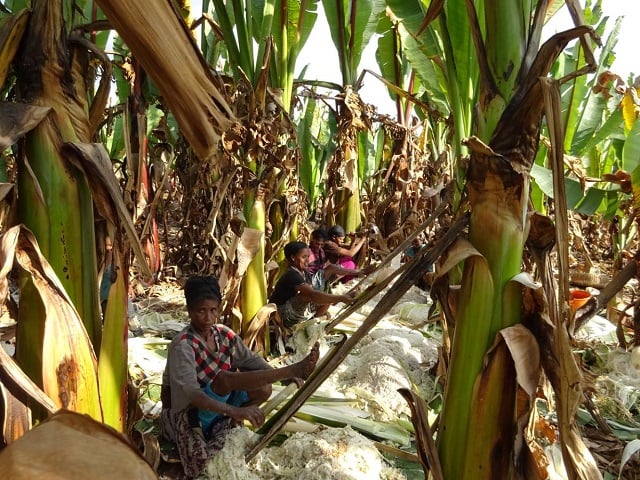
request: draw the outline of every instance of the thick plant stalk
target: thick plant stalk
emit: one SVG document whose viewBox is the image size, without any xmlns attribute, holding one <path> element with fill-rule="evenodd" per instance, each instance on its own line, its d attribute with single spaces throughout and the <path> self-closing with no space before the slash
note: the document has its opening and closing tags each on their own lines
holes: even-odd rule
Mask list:
<svg viewBox="0 0 640 480">
<path fill-rule="evenodd" d="M 40 251 L 33 235 L 23 227 L 17 226 L 8 230 L 1 238 L 2 270 L 6 275 L 15 259 L 23 270 L 20 309 L 26 308 L 24 302 L 31 302 L 29 310 L 38 316 L 30 317 L 19 317 L 16 346 L 16 358 L 23 371 L 36 383 L 59 408 L 64 408 L 86 414 L 99 421 L 103 421 L 98 393 L 97 370 L 96 359 L 92 346 L 76 310 L 55 273 Z M 47 412 L 37 413 L 45 416 Z"/>
<path fill-rule="evenodd" d="M 323 6 L 329 25 L 332 40 L 338 52 L 343 88 L 342 99 L 337 120 L 339 127 L 336 143 L 340 146 L 329 168 L 336 177 L 332 186 L 335 190 L 336 202 L 335 208 L 337 221 L 348 231 L 355 231 L 361 226 L 361 214 L 360 187 L 357 132 L 370 128 L 370 123 L 362 101 L 357 93 L 357 69 L 365 47 L 374 35 L 380 17 L 385 8 L 385 2 L 378 0 L 323 0 Z"/>
<path fill-rule="evenodd" d="M 480 122 L 476 130 L 491 142 L 487 146 L 475 137 L 468 141 L 471 152 L 467 181 L 471 214 L 469 240 L 486 263 L 486 274 L 481 278 L 471 280 L 469 260 L 465 262 L 465 279 L 462 286 L 442 417 L 442 427 L 439 432 L 438 443 L 445 478 L 476 479 L 508 478 L 514 464 L 503 461 L 504 456 L 514 459 L 515 441 L 502 438 L 504 430 L 514 431 L 515 385 L 511 364 L 503 353 L 496 357 L 489 375 L 485 370 L 486 360 L 484 354 L 498 332 L 520 322 L 521 288 L 513 279 L 520 273 L 524 243 L 527 233 L 527 207 L 530 181 L 527 175 L 535 158 L 542 115 L 543 100 L 537 77 L 546 75 L 554 60 L 570 39 L 588 32 L 586 26 L 556 36 L 543 45 L 535 57 L 524 55 L 523 70 L 518 73 L 519 82 L 513 92 L 500 90 L 494 80 L 503 70 L 493 62 L 498 58 L 486 54 L 474 8 L 468 3 L 468 11 L 478 58 L 482 89 Z M 494 291 L 491 296 L 483 294 L 487 286 L 484 282 L 491 282 Z M 535 18 L 540 19 L 545 6 L 540 3 Z M 523 53 L 527 37 L 522 37 Z M 496 412 L 493 416 L 481 412 Z M 517 65 L 520 59 L 511 58 Z M 536 22 L 533 37 L 538 27 Z M 501 389 L 510 389 L 502 394 Z"/>
<path fill-rule="evenodd" d="M 462 478 L 463 462 L 459 459 L 466 457 L 468 424 L 479 419 L 470 417 L 470 405 L 472 401 L 474 384 L 479 374 L 483 358 L 491 339 L 486 327 L 490 324 L 495 302 L 496 290 L 487 262 L 472 245 L 460 240 L 455 248 L 448 252 L 447 262 L 443 262 L 443 270 L 447 271 L 447 265 L 455 266 L 464 259 L 464 271 L 461 292 L 470 292 L 468 297 L 460 299 L 458 304 L 451 357 L 449 364 L 446 392 L 438 438 L 438 449 L 445 478 Z M 463 363 L 467 368 L 452 368 Z"/>
<path fill-rule="evenodd" d="M 342 207 L 337 216 L 337 223 L 343 225 L 347 232 L 355 232 L 361 227 L 361 212 L 360 189 L 358 171 L 358 153 L 356 145 L 350 145 L 352 139 L 355 144 L 355 138 L 348 138 L 345 142 L 344 165 L 343 165 L 345 177 L 343 185 L 337 196 L 338 202 Z"/>
<path fill-rule="evenodd" d="M 99 345 L 101 332 L 95 249 L 94 220 L 91 197 L 86 181 L 78 171 L 68 165 L 60 150 L 65 141 L 88 141 L 89 124 L 85 100 L 82 96 L 86 86 L 73 83 L 72 67 L 67 56 L 68 46 L 61 36 L 64 32 L 62 5 L 58 2 L 36 1 L 34 5 L 26 41 L 23 45 L 17 68 L 20 97 L 28 103 L 53 108 L 48 117 L 26 137 L 25 148 L 18 157 L 19 212 L 20 220 L 34 232 L 44 256 L 49 260 L 77 309 L 93 344 Z M 35 318 L 28 311 L 31 302 L 25 301 L 20 310 L 20 318 Z M 28 60 L 36 58 L 42 62 Z"/>
<path fill-rule="evenodd" d="M 369 123 L 363 102 L 359 95 L 348 85 L 343 91 L 344 99 L 341 106 L 341 112 L 339 120 L 338 141 L 340 145 L 336 153 L 334 162 L 340 162 L 333 167 L 340 175 L 337 196 L 337 222 L 343 226 L 347 231 L 357 231 L 361 225 L 361 208 L 359 166 L 358 132 L 368 128 Z"/>
<path fill-rule="evenodd" d="M 261 233 L 255 253 L 242 280 L 241 291 L 241 308 L 243 319 L 242 331 L 247 332 L 251 321 L 260 308 L 266 304 L 267 298 L 267 287 L 264 266 L 265 268 L 264 234 L 265 230 L 266 214 L 264 202 L 264 195 L 259 187 L 258 191 L 253 200 L 249 214 L 247 218 L 247 227 Z M 251 198 L 246 201 L 251 203 Z"/>
</svg>

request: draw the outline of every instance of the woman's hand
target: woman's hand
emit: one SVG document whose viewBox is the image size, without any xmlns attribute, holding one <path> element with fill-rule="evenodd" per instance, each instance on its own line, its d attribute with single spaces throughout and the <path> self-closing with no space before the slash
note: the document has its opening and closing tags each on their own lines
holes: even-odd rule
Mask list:
<svg viewBox="0 0 640 480">
<path fill-rule="evenodd" d="M 246 420 L 255 428 L 259 427 L 264 424 L 265 418 L 263 411 L 259 407 L 255 405 L 248 405 L 250 406 L 238 407 L 233 407 L 229 413 L 229 417 L 239 424 Z"/>
<path fill-rule="evenodd" d="M 351 292 L 349 293 L 344 295 L 340 295 L 340 297 L 339 301 L 348 305 L 354 303 L 356 297 L 356 293 L 355 292 Z"/>
<path fill-rule="evenodd" d="M 370 274 L 376 270 L 376 265 L 371 264 L 366 267 L 358 272 L 358 276 L 366 276 Z"/>
</svg>

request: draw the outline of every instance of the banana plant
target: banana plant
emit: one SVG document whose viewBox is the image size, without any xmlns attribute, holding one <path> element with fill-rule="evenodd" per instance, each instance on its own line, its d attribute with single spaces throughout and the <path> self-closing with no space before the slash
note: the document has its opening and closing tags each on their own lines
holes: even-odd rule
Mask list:
<svg viewBox="0 0 640 480">
<path fill-rule="evenodd" d="M 321 206 L 317 204 L 319 199 L 326 195 L 323 179 L 325 178 L 328 162 L 336 147 L 333 140 L 337 127 L 333 113 L 326 104 L 309 95 L 305 100 L 301 115 L 297 120 L 297 135 L 301 157 L 299 176 L 301 185 L 307 194 L 309 202 L 309 215 L 315 216 L 316 210 L 321 210 Z"/>
<path fill-rule="evenodd" d="M 406 54 L 430 95 L 445 95 L 453 123 L 452 148 L 456 153 L 458 187 L 465 186 L 468 203 L 463 206 L 471 212 L 469 234 L 444 257 L 442 271 L 464 264 L 459 301 L 456 308 L 443 409 L 437 435 L 437 445 L 444 478 L 518 478 L 527 453 L 517 447 L 516 433 L 531 411 L 537 372 L 522 373 L 520 357 L 534 359 L 538 350 L 533 334 L 521 325 L 523 279 L 520 275 L 523 251 L 529 228 L 527 218 L 530 184 L 529 173 L 535 160 L 545 104 L 542 85 L 537 78 L 547 76 L 560 52 L 573 40 L 579 39 L 585 62 L 561 79 L 563 83 L 595 69 L 590 39 L 597 37 L 592 29 L 585 25 L 580 6 L 575 2 L 567 2 L 576 20 L 576 28 L 556 35 L 540 46 L 541 32 L 551 1 L 534 1 L 515 4 L 498 0 L 481 3 L 466 1 L 431 1 L 424 6 L 418 2 L 389 2 L 390 9 L 403 25 Z M 574 424 L 575 404 L 565 404 L 562 392 L 566 384 L 555 382 L 560 401 L 561 428 L 565 433 L 564 457 L 570 477 L 600 478 L 595 462 L 576 435 Z M 561 283 L 560 292 L 546 290 L 550 310 L 566 299 L 565 285 Z M 518 396 L 529 399 L 524 411 L 515 407 Z M 558 122 L 558 117 L 547 114 L 546 122 Z M 463 163 L 462 154 L 470 151 L 469 163 Z M 571 454 L 581 451 L 582 461 Z"/>
<path fill-rule="evenodd" d="M 91 56 L 104 60 L 96 46 L 90 43 L 77 23 L 81 18 L 76 7 L 87 7 L 90 12 L 96 6 L 83 3 L 34 1 L 30 9 L 5 15 L 1 62 L 5 73 L 13 62 L 15 77 L 3 77 L 5 92 L 15 92 L 29 118 L 15 152 L 19 200 L 16 205 L 18 222 L 24 223 L 24 234 L 11 229 L 4 252 L 6 265 L 12 265 L 11 244 L 18 242 L 23 262 L 31 261 L 34 266 L 25 264 L 19 280 L 20 304 L 17 311 L 16 360 L 20 368 L 55 406 L 85 413 L 122 431 L 126 429 L 127 396 L 126 287 L 128 280 L 129 256 L 123 235 L 124 230 L 137 259 L 144 259 L 141 247 L 122 201 L 122 194 L 105 149 L 90 142 L 98 136 L 97 130 L 106 101 L 105 86 L 110 83 L 109 65 L 103 65 L 105 74 L 96 92 L 87 67 Z M 95 235 L 98 216 L 105 220 L 115 248 L 116 288 L 112 289 L 109 308 L 102 323 L 98 298 L 97 251 L 103 239 Z M 4 148 L 17 143 L 16 127 L 22 123 L 3 124 Z M 42 419 L 50 409 L 34 408 L 33 419 Z M 143 261 L 140 265 L 143 275 L 151 276 Z M 24 2 L 11 2 L 14 9 Z"/>
<path fill-rule="evenodd" d="M 337 51 L 342 79 L 342 91 L 339 95 L 337 113 L 338 133 L 336 139 L 337 149 L 329 168 L 329 181 L 333 203 L 330 221 L 334 219 L 348 231 L 357 231 L 362 224 L 360 195 L 362 186 L 362 179 L 360 173 L 360 157 L 365 152 L 360 152 L 359 145 L 366 145 L 366 140 L 360 140 L 358 135 L 367 135 L 371 128 L 371 116 L 358 93 L 358 68 L 364 50 L 376 32 L 377 26 L 385 7 L 384 1 L 378 0 L 322 0 L 332 40 Z"/>
<path fill-rule="evenodd" d="M 245 137 L 250 130 L 236 120 L 255 107 L 242 101 L 233 106 L 223 86 L 213 74 L 201 54 L 181 13 L 174 9 L 171 0 L 153 1 L 154 21 L 147 24 L 146 6 L 128 2 L 99 2 L 110 21 L 159 90 L 165 107 L 170 109 L 182 133 L 200 161 L 183 165 L 184 174 L 195 173 L 195 178 L 190 184 L 191 199 L 186 205 L 192 204 L 193 210 L 185 211 L 185 239 L 191 243 L 191 249 L 209 259 L 218 246 L 211 237 L 227 231 L 228 223 L 220 227 L 216 214 L 203 220 L 201 211 L 233 211 L 239 209 L 226 194 L 230 178 L 223 177 L 222 172 L 238 172 L 237 167 L 241 167 L 237 182 L 261 173 L 252 169 L 250 160 L 241 166 L 237 164 L 237 150 L 245 144 Z M 247 63 L 237 67 L 235 71 L 244 88 L 253 88 L 245 73 L 251 75 L 254 69 Z M 264 306 L 266 298 L 266 285 L 257 289 L 247 289 L 254 295 L 250 298 Z M 259 213 L 250 214 L 254 204 L 254 196 L 248 191 L 244 218 L 260 218 Z M 166 57 L 153 46 L 171 44 L 174 48 L 175 57 Z M 251 319 L 257 310 L 253 304 L 244 306 L 242 318 Z M 215 9 L 219 19 L 228 17 L 233 8 L 229 3 L 228 10 Z M 236 36 L 225 39 L 226 50 L 230 52 L 236 44 Z M 241 99 L 253 102 L 257 99 L 264 107 L 264 96 L 260 100 L 255 94 Z M 191 226 L 204 234 L 195 237 L 187 231 Z M 225 152 L 221 154 L 218 143 L 224 137 Z M 195 195 L 200 191 L 204 197 L 203 208 L 198 207 L 202 199 Z M 250 247 L 254 256 L 260 248 L 259 244 Z M 243 59 L 246 55 L 250 46 L 243 44 Z M 240 40 L 250 42 L 242 29 Z M 174 32 L 172 39 L 167 39 L 166 31 Z M 235 306 L 235 298 L 232 291 L 230 305 Z M 264 284 L 264 274 L 255 276 Z M 225 28 L 231 24 L 220 22 Z M 259 266 L 264 273 L 264 262 Z M 225 30 L 215 24 L 219 31 Z M 218 193 L 210 196 L 212 190 Z M 231 216 L 224 221 L 231 222 Z"/>
<path fill-rule="evenodd" d="M 57 52 L 67 50 L 69 24 L 64 19 L 61 5 L 46 7 L 42 3 L 34 2 L 29 26 L 16 67 L 20 96 L 20 100 L 33 104 L 51 107 L 55 114 L 50 115 L 35 129 L 26 136 L 25 147 L 18 155 L 18 187 L 25 202 L 19 205 L 20 220 L 35 233 L 45 256 L 50 259 L 54 269 L 63 281 L 66 289 L 76 305 L 90 337 L 95 345 L 100 345 L 101 323 L 97 287 L 97 262 L 95 252 L 94 219 L 91 195 L 86 181 L 76 169 L 70 168 L 61 153 L 61 147 L 64 142 L 87 142 L 91 140 L 87 111 L 86 85 L 74 85 L 73 74 L 80 75 L 81 63 Z M 47 29 L 45 19 L 55 22 L 57 29 Z M 31 62 L 30 58 L 41 58 L 43 62 Z M 32 318 L 25 307 L 23 314 Z M 77 87 L 78 94 L 69 94 Z"/>
<path fill-rule="evenodd" d="M 98 375 L 92 380 L 96 387 L 91 389 L 75 379 L 95 371 L 95 366 L 90 366 L 101 354 L 112 363 L 112 372 L 126 366 L 126 346 L 111 344 L 101 351 L 103 332 L 98 294 L 98 277 L 95 228 L 92 194 L 83 170 L 72 164 L 63 150 L 65 143 L 90 143 L 93 133 L 90 120 L 92 107 L 103 111 L 105 103 L 88 104 L 88 87 L 84 82 L 87 50 L 83 49 L 81 41 L 69 36 L 73 11 L 64 8 L 63 2 L 33 2 L 26 36 L 16 63 L 16 81 L 20 99 L 30 104 L 49 107 L 51 111 L 36 128 L 27 134 L 23 146 L 17 151 L 18 189 L 21 199 L 18 204 L 19 220 L 33 232 L 44 257 L 48 259 L 77 311 L 93 348 L 94 359 L 77 354 L 77 363 L 64 358 L 70 352 L 79 352 L 79 345 L 71 343 L 60 351 L 62 337 L 53 338 L 48 335 L 47 312 L 51 307 L 50 302 L 44 301 L 32 276 L 22 274 L 21 283 L 21 303 L 18 315 L 16 358 L 23 370 L 61 406 L 68 402 L 78 411 L 87 412 L 100 421 L 107 410 L 113 427 L 124 429 L 123 405 L 126 398 L 126 378 L 117 380 L 119 387 L 109 395 L 104 391 L 104 409 L 97 391 Z M 67 385 L 61 385 L 60 369 L 66 364 Z M 31 58 L 42 59 L 32 63 Z"/>
<path fill-rule="evenodd" d="M 383 163 L 376 165 L 376 169 L 389 172 L 384 176 L 384 183 L 371 188 L 375 192 L 382 192 L 381 189 L 395 184 L 395 195 L 385 201 L 384 213 L 376 223 L 386 238 L 402 230 L 411 231 L 413 219 L 421 215 L 420 199 L 427 198 L 443 180 L 445 174 L 452 176 L 447 153 L 449 149 L 447 136 L 451 133 L 435 100 L 428 98 L 421 80 L 404 53 L 404 42 L 409 39 L 400 33 L 403 25 L 388 8 L 378 25 L 378 48 L 376 52 L 376 59 L 381 72 L 381 76 L 374 75 L 386 85 L 388 93 L 396 105 L 397 118 L 395 123 L 385 121 L 378 134 L 384 133 L 382 150 Z M 373 198 L 379 198 L 379 194 L 369 194 Z M 448 106 L 445 102 L 443 110 L 448 112 Z"/>
<path fill-rule="evenodd" d="M 595 75 L 588 80 L 583 77 L 575 78 L 561 86 L 563 121 L 566 133 L 564 146 L 567 154 L 567 199 L 568 207 L 586 215 L 600 214 L 610 218 L 617 207 L 612 206 L 625 196 L 618 184 L 606 181 L 597 181 L 621 166 L 618 151 L 622 150 L 617 146 L 624 137 L 623 109 L 618 107 L 622 100 L 624 81 L 608 70 L 614 59 L 613 53 L 622 19 L 618 17 L 601 50 Z M 532 173 L 535 181 L 532 190 L 532 199 L 539 212 L 545 209 L 544 196 L 552 196 L 551 179 L 552 175 L 545 159 L 549 149 L 547 143 L 542 145 Z M 553 70 L 554 75 L 562 77 L 575 68 L 581 58 L 580 45 L 575 45 L 562 55 Z M 602 16 L 601 1 L 586 4 L 585 21 L 596 26 L 596 32 L 603 35 L 609 18 Z"/>
<path fill-rule="evenodd" d="M 253 2 L 258 13 L 254 17 L 258 34 L 257 40 L 259 47 L 258 58 L 262 58 L 266 44 L 265 38 L 270 37 L 273 42 L 272 60 L 269 69 L 269 86 L 278 91 L 282 107 L 287 114 L 291 116 L 295 91 L 294 76 L 299 53 L 308 40 L 311 31 L 317 19 L 318 0 L 270 0 Z M 281 239 L 287 238 L 285 224 L 289 216 L 291 225 L 288 229 L 288 240 L 297 240 L 299 232 L 299 218 L 304 218 L 304 209 L 295 210 L 294 203 L 287 200 L 289 198 L 300 198 L 299 194 L 292 194 L 292 190 L 298 190 L 294 177 L 290 176 L 288 180 L 279 185 L 278 191 L 269 208 L 269 215 L 272 231 L 271 240 L 274 245 L 282 243 Z M 283 249 L 277 248 L 275 258 L 281 266 L 284 262 Z M 300 206 L 303 202 L 297 202 Z"/>
<path fill-rule="evenodd" d="M 253 18 L 259 32 L 255 39 L 260 47 L 257 58 L 262 58 L 265 46 L 265 38 L 272 36 L 275 51 L 272 55 L 272 62 L 269 72 L 269 83 L 272 88 L 279 88 L 282 92 L 282 104 L 287 113 L 291 113 L 294 90 L 294 76 L 299 53 L 306 43 L 317 18 L 318 0 L 261 0 L 252 2 L 256 14 Z"/>
<path fill-rule="evenodd" d="M 246 94 L 235 98 L 233 106 L 243 120 L 237 131 L 246 137 L 241 141 L 224 143 L 224 153 L 219 159 L 220 163 L 238 169 L 239 179 L 246 187 L 240 200 L 245 224 L 241 247 L 251 260 L 246 269 L 242 268 L 242 281 L 229 296 L 232 305 L 237 294 L 241 319 L 239 330 L 247 333 L 251 321 L 267 301 L 267 274 L 264 267 L 271 259 L 267 253 L 267 231 L 270 226 L 270 238 L 276 257 L 282 249 L 277 246 L 292 237 L 297 237 L 296 225 L 297 217 L 306 212 L 294 173 L 296 160 L 293 149 L 288 146 L 295 137 L 295 128 L 289 118 L 293 88 L 293 75 L 298 52 L 306 40 L 315 21 L 317 1 L 282 0 L 225 2 L 214 0 L 204 4 L 207 25 L 216 35 L 215 53 L 225 61 L 224 68 L 233 75 L 234 87 Z"/>
<path fill-rule="evenodd" d="M 637 165 L 632 152 L 637 151 L 637 135 L 634 130 L 634 126 L 638 101 L 635 86 L 625 84 L 624 80 L 610 70 L 614 57 L 613 53 L 622 19 L 617 18 L 603 46 L 595 75 L 588 81 L 580 76 L 561 86 L 563 123 L 567 132 L 564 145 L 566 152 L 565 162 L 567 175 L 565 181 L 568 208 L 588 216 L 594 215 L 608 222 L 620 222 L 620 227 L 612 245 L 616 268 L 620 266 L 619 255 L 635 236 L 635 216 L 633 208 L 633 192 L 638 189 L 634 172 Z M 532 199 L 538 211 L 544 211 L 546 197 L 553 197 L 553 175 L 545 158 L 549 149 L 547 144 L 541 148 L 532 171 L 535 182 L 532 189 Z M 587 22 L 596 25 L 596 31 L 603 35 L 609 19 L 602 14 L 602 1 L 586 4 L 585 18 Z M 562 56 L 554 71 L 561 76 L 574 69 L 582 54 L 577 45 Z"/>
</svg>

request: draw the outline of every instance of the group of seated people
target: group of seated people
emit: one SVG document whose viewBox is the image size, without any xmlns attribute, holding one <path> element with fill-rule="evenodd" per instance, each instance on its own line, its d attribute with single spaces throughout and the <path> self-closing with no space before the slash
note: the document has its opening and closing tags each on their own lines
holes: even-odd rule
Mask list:
<svg viewBox="0 0 640 480">
<path fill-rule="evenodd" d="M 190 323 L 177 334 L 170 344 L 162 384 L 160 425 L 163 436 L 176 444 L 184 472 L 190 479 L 202 475 L 207 462 L 222 448 L 230 430 L 246 421 L 254 427 L 260 427 L 265 421 L 264 413 L 258 406 L 270 397 L 273 383 L 281 381 L 300 384 L 312 373 L 319 358 L 319 347 L 317 342 L 302 361 L 279 368 L 272 368 L 263 357 L 251 351 L 237 334 L 219 322 L 219 310 L 222 299 L 220 287 L 216 278 L 209 276 L 192 276 L 183 287 Z M 352 303 L 352 295 L 336 295 L 325 292 L 325 281 L 334 276 L 363 276 L 366 271 L 356 269 L 353 258 L 365 240 L 355 239 L 349 247 L 342 244 L 345 236 L 343 227 L 335 226 L 327 232 L 317 230 L 313 232 L 309 246 L 302 242 L 291 242 L 283 248 L 289 267 L 278 281 L 269 301 L 276 303 L 286 325 L 291 326 L 297 322 L 326 312 L 329 305 L 339 302 Z"/>
<path fill-rule="evenodd" d="M 366 275 L 370 269 L 358 270 L 353 257 L 361 248 L 366 238 L 354 236 L 350 245 L 343 244 L 346 234 L 341 225 L 335 225 L 326 232 L 322 230 L 313 230 L 309 245 L 299 241 L 289 242 L 284 248 L 284 252 L 288 267 L 277 282 L 269 299 L 270 303 L 276 304 L 285 327 L 289 328 L 300 322 L 326 314 L 329 306 L 341 302 L 349 305 L 354 299 L 353 294 L 338 295 L 326 292 L 327 281 L 336 278 L 347 281 L 357 276 Z"/>
</svg>

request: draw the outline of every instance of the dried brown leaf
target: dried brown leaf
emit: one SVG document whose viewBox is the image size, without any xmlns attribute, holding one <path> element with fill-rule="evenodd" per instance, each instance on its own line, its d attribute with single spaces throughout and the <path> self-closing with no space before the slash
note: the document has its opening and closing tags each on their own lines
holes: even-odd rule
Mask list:
<svg viewBox="0 0 640 480">
<path fill-rule="evenodd" d="M 421 463 L 425 472 L 425 478 L 428 471 L 434 480 L 442 480 L 443 476 L 439 460 L 438 452 L 433 439 L 433 434 L 429 425 L 427 413 L 428 409 L 426 401 L 414 392 L 406 388 L 402 388 L 397 391 L 405 398 L 410 408 L 412 421 L 415 428 L 416 442 L 416 450 Z"/>
<path fill-rule="evenodd" d="M 94 480 L 129 479 L 157 479 L 155 472 L 123 435 L 85 415 L 61 410 L 0 452 L 0 477 L 15 480 L 30 480 L 34 478 L 66 479 L 77 478 L 90 478 Z"/>
<path fill-rule="evenodd" d="M 3 150 L 14 144 L 19 139 L 38 125 L 47 115 L 51 111 L 51 107 L 44 107 L 19 103 L 12 103 L 4 102 L 0 104 L 0 150 Z"/>
<path fill-rule="evenodd" d="M 98 0 L 99 5 L 159 89 L 165 101 L 175 116 L 181 130 L 200 159 L 205 160 L 212 158 L 216 153 L 220 136 L 235 120 L 224 95 L 221 84 L 217 82 L 196 44 L 192 34 L 171 0 L 147 0 L 143 2 L 133 2 L 129 0 Z"/>
</svg>

